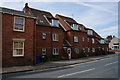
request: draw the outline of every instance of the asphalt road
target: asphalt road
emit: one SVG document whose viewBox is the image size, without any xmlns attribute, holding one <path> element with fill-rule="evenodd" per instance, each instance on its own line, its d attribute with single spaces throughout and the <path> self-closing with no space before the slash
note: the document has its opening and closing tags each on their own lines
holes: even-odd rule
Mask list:
<svg viewBox="0 0 120 80">
<path fill-rule="evenodd" d="M 18 73 L 6 74 L 3 75 L 3 79 L 8 78 L 118 78 L 118 56 L 114 56 L 116 57 L 107 58 L 100 60 L 93 61 L 85 63 L 72 65 L 65 67 L 53 69 L 41 71 L 31 71 Z"/>
</svg>

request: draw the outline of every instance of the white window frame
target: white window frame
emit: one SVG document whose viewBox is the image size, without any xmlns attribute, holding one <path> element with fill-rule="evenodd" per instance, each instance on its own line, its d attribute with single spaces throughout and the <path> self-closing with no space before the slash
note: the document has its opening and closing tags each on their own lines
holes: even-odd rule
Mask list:
<svg viewBox="0 0 120 80">
<path fill-rule="evenodd" d="M 76 24 L 72 24 L 72 29 L 74 30 L 78 30 L 78 25 Z"/>
<path fill-rule="evenodd" d="M 88 48 L 88 52 L 90 52 L 90 48 Z"/>
<path fill-rule="evenodd" d="M 83 52 L 85 53 L 85 48 L 83 48 Z"/>
<path fill-rule="evenodd" d="M 16 16 L 14 16 L 14 24 L 13 31 L 24 32 L 25 30 L 25 18 Z M 15 29 L 15 23 L 16 25 L 15 20 L 17 18 L 22 18 L 23 20 L 23 30 L 19 30 Z M 18 22 L 17 24 L 19 24 Z"/>
<path fill-rule="evenodd" d="M 83 36 L 82 39 L 83 43 L 85 40 L 85 38 Z"/>
<path fill-rule="evenodd" d="M 17 57 L 24 56 L 24 47 L 25 39 L 13 39 L 13 57 Z M 23 42 L 23 48 L 14 48 L 14 42 Z M 15 55 L 14 51 L 15 52 L 14 50 L 16 49 L 23 49 L 23 51 L 22 55 Z"/>
<path fill-rule="evenodd" d="M 46 49 L 47 48 L 42 48 L 42 55 L 46 55 Z M 45 53 L 43 53 L 44 51 Z"/>
<path fill-rule="evenodd" d="M 103 44 L 105 43 L 105 40 L 100 40 L 100 43 Z"/>
<path fill-rule="evenodd" d="M 59 49 L 57 48 L 53 48 L 53 55 L 59 55 Z M 58 52 L 57 53 L 57 51 L 58 51 Z"/>
<path fill-rule="evenodd" d="M 101 49 L 104 50 L 104 48 Z"/>
<path fill-rule="evenodd" d="M 42 32 L 42 39 L 46 39 L 46 35 L 48 35 L 44 32 Z"/>
<path fill-rule="evenodd" d="M 92 30 L 88 30 L 87 33 L 89 35 L 93 35 L 93 31 Z"/>
<path fill-rule="evenodd" d="M 55 27 L 59 27 L 59 24 L 58 20 L 54 19 L 52 19 L 52 21 L 51 26 Z M 58 21 L 57 22 L 57 23 L 54 22 Z"/>
<path fill-rule="evenodd" d="M 74 36 L 74 38 L 73 36 L 74 42 L 78 42 L 78 36 Z"/>
<path fill-rule="evenodd" d="M 88 43 L 90 41 L 89 37 L 88 39 L 87 37 Z"/>
<path fill-rule="evenodd" d="M 56 33 L 52 33 L 52 39 L 53 41 L 59 41 L 59 34 Z M 57 40 L 57 36 L 58 36 L 58 40 Z"/>
<path fill-rule="evenodd" d="M 95 52 L 95 48 L 92 48 L 92 52 Z"/>
<path fill-rule="evenodd" d="M 93 37 L 92 39 L 92 43 L 95 43 L 95 39 Z"/>
</svg>

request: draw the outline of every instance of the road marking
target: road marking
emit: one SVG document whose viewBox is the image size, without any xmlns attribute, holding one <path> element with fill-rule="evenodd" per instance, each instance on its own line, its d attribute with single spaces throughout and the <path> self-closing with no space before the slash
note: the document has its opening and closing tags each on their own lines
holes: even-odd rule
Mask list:
<svg viewBox="0 0 120 80">
<path fill-rule="evenodd" d="M 95 60 L 88 62 L 77 64 L 73 64 L 68 66 L 72 67 L 84 64 L 89 63 L 100 61 L 107 59 L 110 59 L 114 57 L 110 57 L 111 58 L 104 58 L 99 60 Z M 113 56 L 115 57 L 117 56 Z"/>
<path fill-rule="evenodd" d="M 118 61 L 117 61 L 110 63 L 103 66 L 107 66 L 113 64 L 118 63 Z"/>
<path fill-rule="evenodd" d="M 81 73 L 87 72 L 95 69 L 96 68 L 91 68 L 93 69 L 90 69 L 78 72 L 68 74 L 59 76 L 57 78 L 65 77 L 68 76 L 76 74 Z"/>
</svg>

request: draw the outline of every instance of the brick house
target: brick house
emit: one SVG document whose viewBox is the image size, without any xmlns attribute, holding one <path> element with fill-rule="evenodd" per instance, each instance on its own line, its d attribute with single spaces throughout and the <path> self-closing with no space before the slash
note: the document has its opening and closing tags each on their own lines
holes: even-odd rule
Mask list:
<svg viewBox="0 0 120 80">
<path fill-rule="evenodd" d="M 88 44 L 90 52 L 90 55 L 102 54 L 100 55 L 105 54 L 108 52 L 108 43 L 99 35 L 92 29 L 86 28 L 87 32 L 88 32 L 88 36 L 90 40 L 90 42 Z"/>
<path fill-rule="evenodd" d="M 59 20 L 54 17 L 53 16 L 50 12 L 38 10 L 36 9 L 30 8 L 26 2 L 25 8 L 24 6 L 23 10 L 24 12 L 30 14 L 31 14 L 35 17 L 37 18 L 36 25 L 36 56 L 46 56 L 44 55 L 48 56 L 57 55 L 61 57 L 62 57 L 62 54 L 63 40 L 64 37 L 63 28 L 61 28 L 61 26 L 58 21 Z"/>
<path fill-rule="evenodd" d="M 2 65 L 3 67 L 16 66 L 31 65 L 35 64 L 35 49 L 34 45 L 35 46 L 34 42 L 35 38 L 35 17 L 31 16 L 33 15 L 26 14 L 21 11 L 18 11 L 10 9 L 4 8 L 0 8 L 3 10 L 0 13 L 1 16 L 0 17 L 2 20 Z"/>
<path fill-rule="evenodd" d="M 2 62 L 3 60 L 2 66 L 4 67 L 15 66 L 19 66 L 30 65 L 39 64 L 41 59 L 42 58 L 46 56 L 56 56 L 67 59 L 79 58 L 79 54 L 85 54 L 83 55 L 88 56 L 95 55 L 99 50 L 100 54 L 105 53 L 105 55 L 108 50 L 108 45 L 102 37 L 100 36 L 92 29 L 87 28 L 83 25 L 78 23 L 72 18 L 63 16 L 58 14 L 54 17 L 50 12 L 38 10 L 36 9 L 30 8 L 26 2 L 24 9 L 23 7 L 23 11 L 20 11 L 4 8 L 3 7 L 1 13 L 0 11 L 0 16 L 2 19 Z M 7 26 L 7 30 L 6 28 Z"/>
<path fill-rule="evenodd" d="M 87 49 L 86 49 L 88 45 L 86 42 L 87 40 L 87 33 L 85 29 L 84 30 L 85 27 L 81 24 L 77 23 L 74 19 L 60 15 L 58 15 L 57 13 L 56 18 L 60 20 L 59 21 L 64 29 L 65 30 L 66 38 L 65 40 L 71 45 L 70 47 L 68 46 L 65 48 L 70 50 L 66 50 L 66 54 L 67 52 L 70 57 L 69 59 L 74 58 L 78 58 L 78 54 L 82 52 L 83 51 L 87 56 Z"/>
<path fill-rule="evenodd" d="M 71 53 L 71 58 L 76 58 L 79 56 L 76 54 L 81 54 L 81 52 L 85 52 L 83 53 L 87 56 L 90 56 L 98 54 L 98 46 L 100 51 L 101 51 L 101 55 L 102 53 L 106 53 L 108 50 L 107 51 L 108 45 L 109 44 L 106 44 L 104 39 L 99 36 L 94 30 L 87 28 L 83 25 L 78 23 L 73 19 L 69 17 L 67 17 L 57 14 L 56 17 L 62 25 L 63 29 L 64 28 L 66 36 L 66 39 L 70 44 L 72 46 L 68 47 L 65 48 L 69 48 L 71 52 L 70 55 Z"/>
</svg>

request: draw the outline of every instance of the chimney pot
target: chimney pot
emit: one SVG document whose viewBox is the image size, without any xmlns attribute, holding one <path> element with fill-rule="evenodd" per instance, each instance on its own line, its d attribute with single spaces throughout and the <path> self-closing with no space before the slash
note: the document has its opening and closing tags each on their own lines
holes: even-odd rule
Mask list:
<svg viewBox="0 0 120 80">
<path fill-rule="evenodd" d="M 28 3 L 27 4 L 26 2 L 25 7 L 28 7 Z"/>
</svg>

